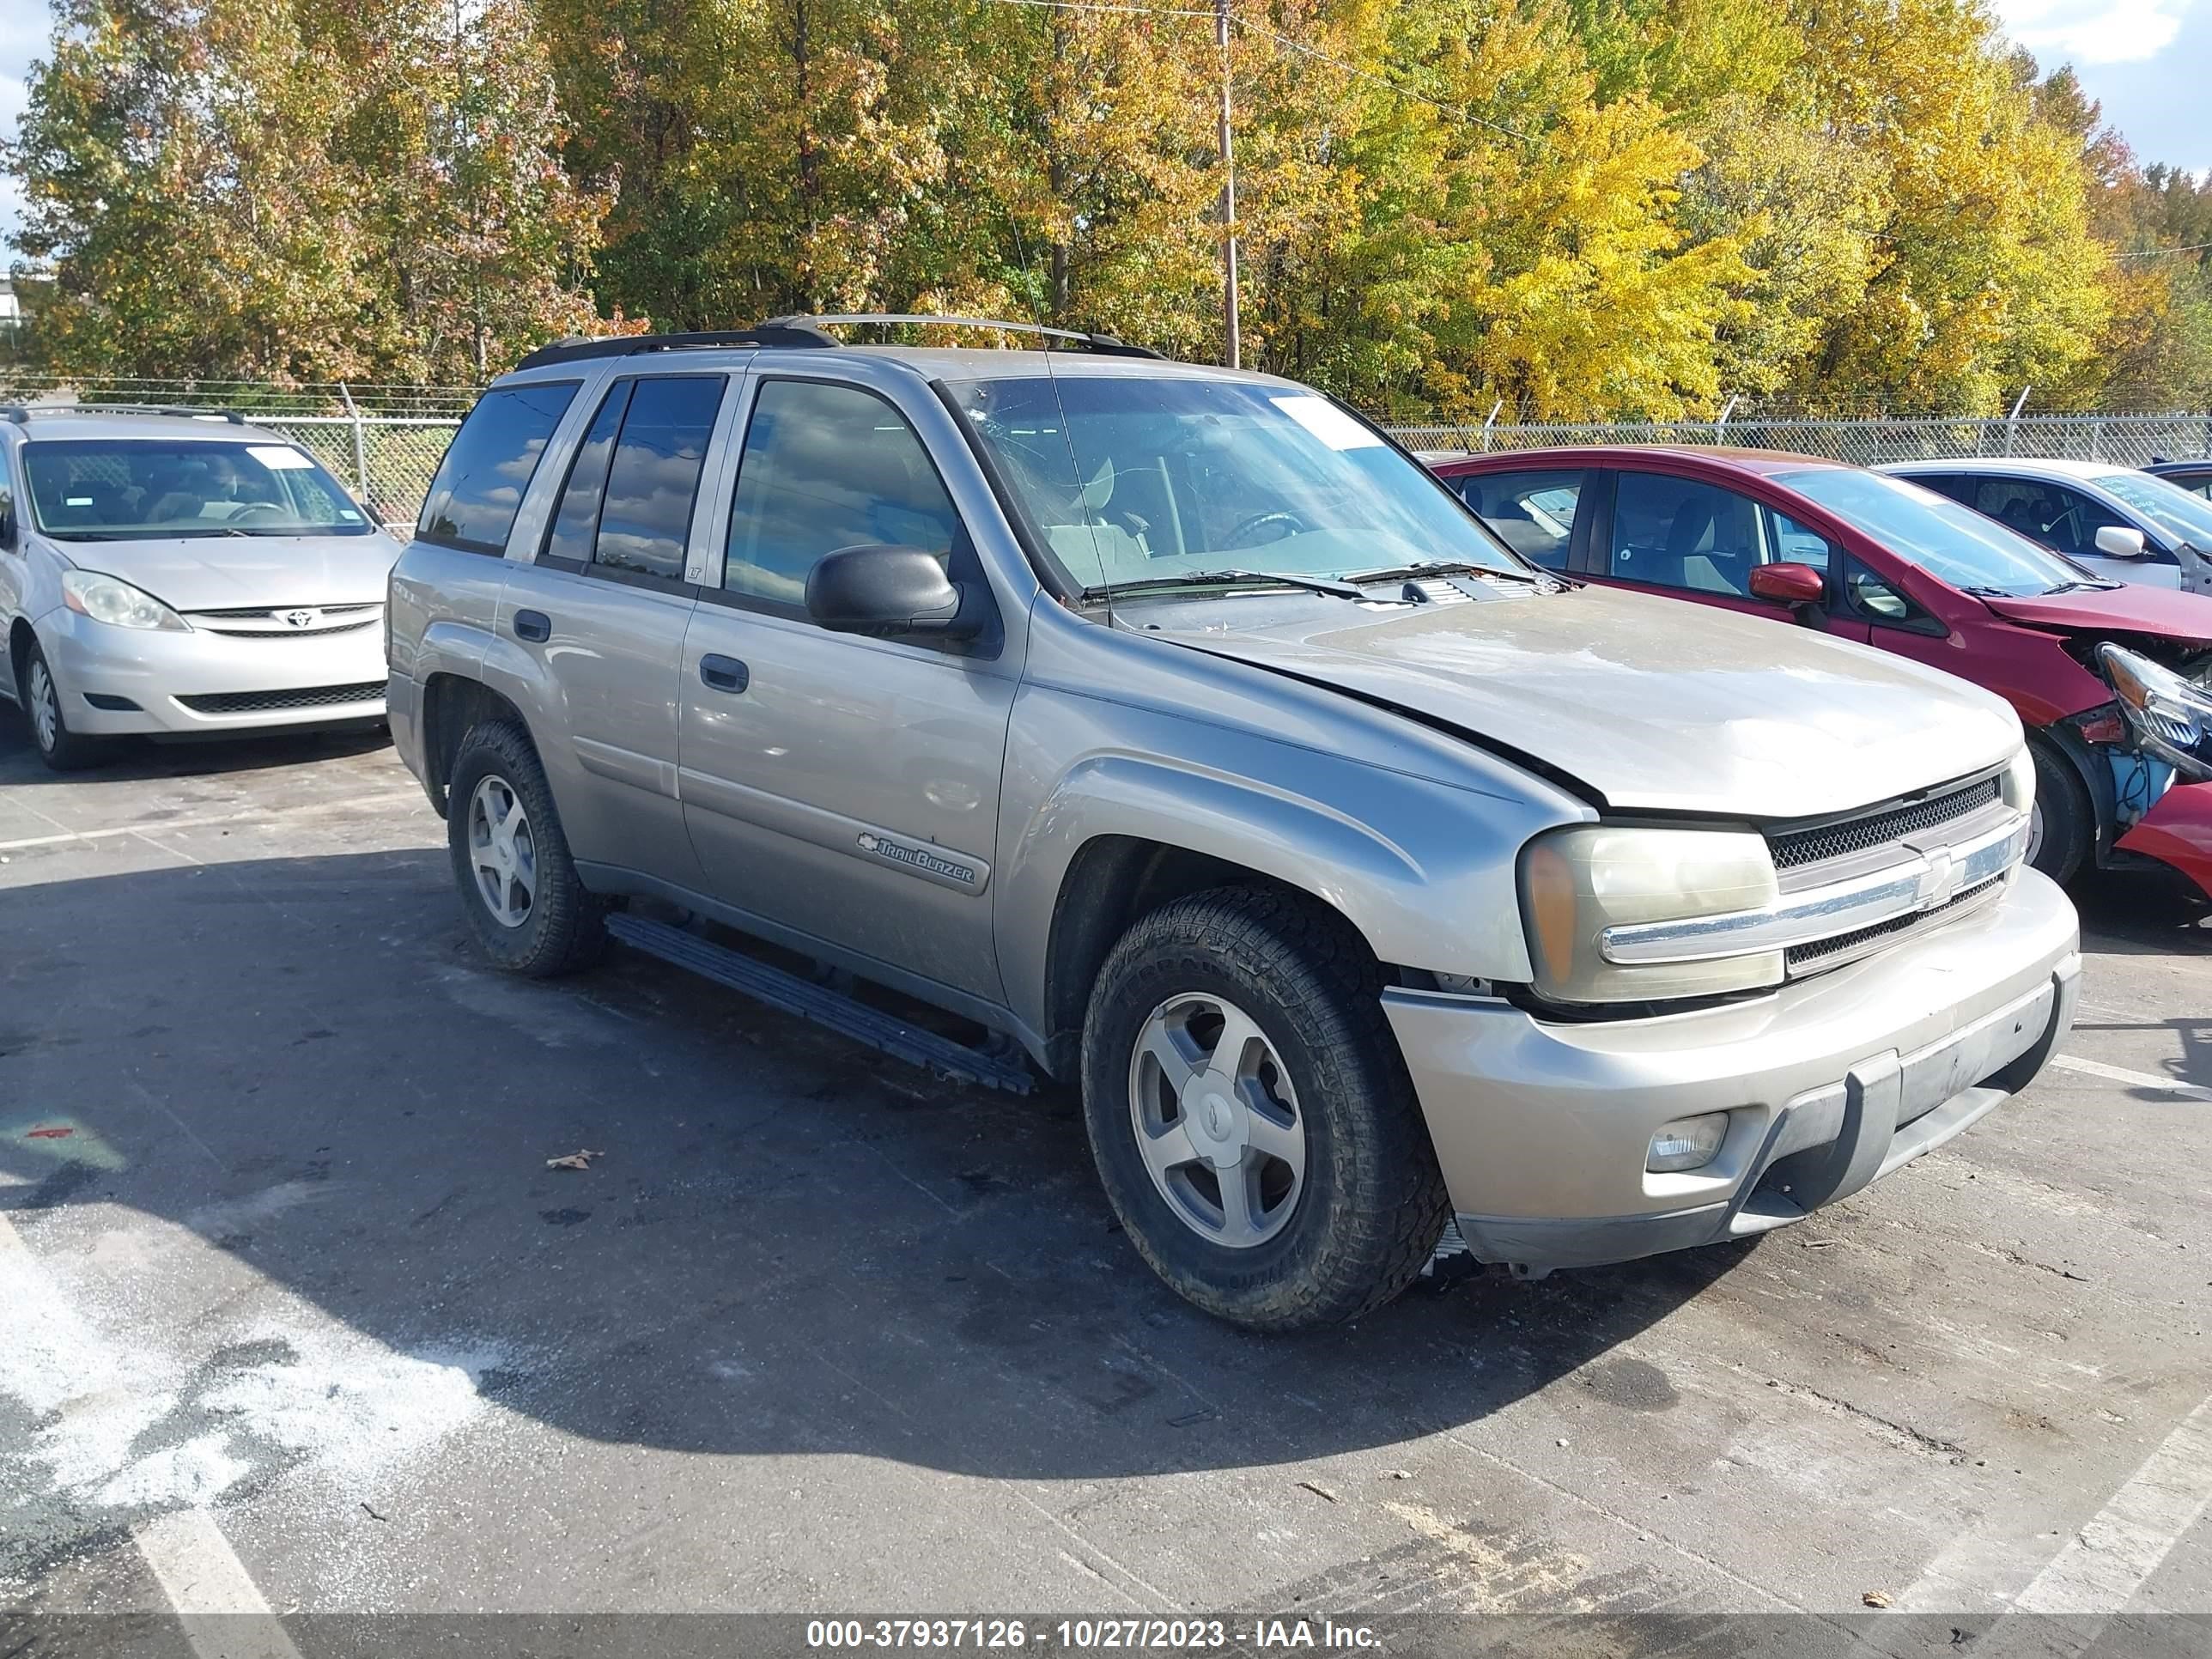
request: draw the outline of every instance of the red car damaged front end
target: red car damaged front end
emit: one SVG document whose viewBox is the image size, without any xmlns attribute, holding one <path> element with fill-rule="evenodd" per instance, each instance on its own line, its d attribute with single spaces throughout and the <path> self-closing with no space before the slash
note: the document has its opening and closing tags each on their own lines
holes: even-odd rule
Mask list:
<svg viewBox="0 0 2212 1659">
<path fill-rule="evenodd" d="M 2115 843 L 2119 850 L 2150 856 L 2179 869 L 2209 895 L 2212 895 L 2212 653 L 2169 667 L 2141 653 L 2107 641 L 2099 646 L 2098 658 L 2115 692 L 2121 714 L 2146 769 L 2171 768 L 2171 781 Z"/>
</svg>

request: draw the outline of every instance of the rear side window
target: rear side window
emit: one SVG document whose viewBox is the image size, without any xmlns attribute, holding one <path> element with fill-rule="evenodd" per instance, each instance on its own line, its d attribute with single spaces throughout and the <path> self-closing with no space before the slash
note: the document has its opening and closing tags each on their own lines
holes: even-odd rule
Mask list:
<svg viewBox="0 0 2212 1659">
<path fill-rule="evenodd" d="M 1508 545 L 1534 562 L 1556 571 L 1566 569 L 1572 532 L 1586 475 L 1579 470 L 1470 474 L 1451 481 L 1470 507 Z"/>
<path fill-rule="evenodd" d="M 1747 595 L 1749 572 L 1759 560 L 1759 507 L 1750 498 L 1704 482 L 1662 474 L 1625 471 L 1618 476 L 1608 571 L 1614 577 L 1692 592 L 1737 596 Z"/>
<path fill-rule="evenodd" d="M 636 380 L 610 460 L 594 548 L 594 562 L 605 568 L 680 580 L 684 577 L 688 534 L 703 463 L 726 382 L 721 376 L 691 376 Z"/>
<path fill-rule="evenodd" d="M 615 445 L 635 381 L 623 380 L 610 390 L 579 447 L 558 501 L 542 557 L 578 567 L 591 559 L 599 528 L 605 486 Z"/>
<path fill-rule="evenodd" d="M 416 531 L 420 538 L 469 551 L 501 556 L 522 499 L 553 432 L 576 392 L 576 382 L 562 382 L 499 388 L 485 393 L 466 418 L 447 449 L 424 504 Z"/>
</svg>

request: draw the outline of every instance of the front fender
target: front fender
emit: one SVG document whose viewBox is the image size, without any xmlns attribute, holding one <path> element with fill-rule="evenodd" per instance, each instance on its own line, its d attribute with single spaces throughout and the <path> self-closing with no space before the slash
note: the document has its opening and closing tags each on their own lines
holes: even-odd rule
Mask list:
<svg viewBox="0 0 2212 1659">
<path fill-rule="evenodd" d="M 1497 790 L 1446 783 L 1186 717 L 1030 686 L 1019 697 L 1009 745 L 1000 849 L 999 944 L 1012 1010 L 1030 1030 L 1047 1030 L 1046 988 L 1056 903 L 1080 851 L 1103 836 L 1157 842 L 1240 865 L 1314 896 L 1344 915 L 1382 962 L 1477 977 L 1522 981 L 1532 977 L 1515 881 L 1520 847 L 1540 830 L 1593 817 L 1587 805 L 1481 756 L 1470 763 L 1497 773 Z"/>
</svg>

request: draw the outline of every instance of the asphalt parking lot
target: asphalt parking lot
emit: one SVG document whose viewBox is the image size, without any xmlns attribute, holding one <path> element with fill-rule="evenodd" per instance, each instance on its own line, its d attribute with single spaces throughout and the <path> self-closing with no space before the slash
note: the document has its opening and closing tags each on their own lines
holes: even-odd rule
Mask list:
<svg viewBox="0 0 2212 1659">
<path fill-rule="evenodd" d="M 1844 1206 L 1759 1243 L 1527 1284 L 1491 1273 L 1422 1288 L 1358 1327 L 1312 1340 L 1257 1339 L 1208 1322 L 1155 1282 L 1111 1227 L 1070 1109 L 947 1085 L 629 952 L 558 985 L 503 980 L 474 957 L 450 888 L 441 828 L 387 747 L 363 737 L 133 750 L 99 774 L 53 778 L 0 708 L 0 1609 L 161 1613 L 170 1606 L 321 1611 L 1159 1612 L 1863 1613 L 1871 1593 L 1896 1610 L 2212 1613 L 2212 928 L 2204 907 L 2160 880 L 2108 882 L 2085 892 L 2085 1001 L 2062 1065 L 1969 1134 Z M 580 1173 L 546 1166 L 580 1148 L 604 1153 Z"/>
</svg>

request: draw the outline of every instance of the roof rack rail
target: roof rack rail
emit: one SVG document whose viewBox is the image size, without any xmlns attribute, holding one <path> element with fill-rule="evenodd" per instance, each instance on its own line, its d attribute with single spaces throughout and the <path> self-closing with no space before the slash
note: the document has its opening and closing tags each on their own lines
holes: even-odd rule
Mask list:
<svg viewBox="0 0 2212 1659">
<path fill-rule="evenodd" d="M 245 424 L 247 417 L 238 410 L 224 408 L 163 405 L 123 402 L 98 402 L 88 404 L 82 402 L 0 405 L 0 419 L 12 424 L 27 425 L 32 416 L 95 415 L 105 413 L 146 415 Z"/>
<path fill-rule="evenodd" d="M 1025 334 L 1069 342 L 1094 353 L 1165 361 L 1164 354 L 1149 347 L 1127 343 L 1110 334 L 1063 329 L 1012 320 L 954 315 L 862 313 L 774 319 L 775 325 L 925 325 L 970 327 Z"/>
<path fill-rule="evenodd" d="M 533 350 L 514 365 L 517 371 L 555 364 L 672 349 L 756 347 L 817 349 L 837 347 L 841 343 L 823 331 L 805 325 L 805 319 L 777 319 L 747 330 L 586 337 L 570 337 Z"/>
</svg>

